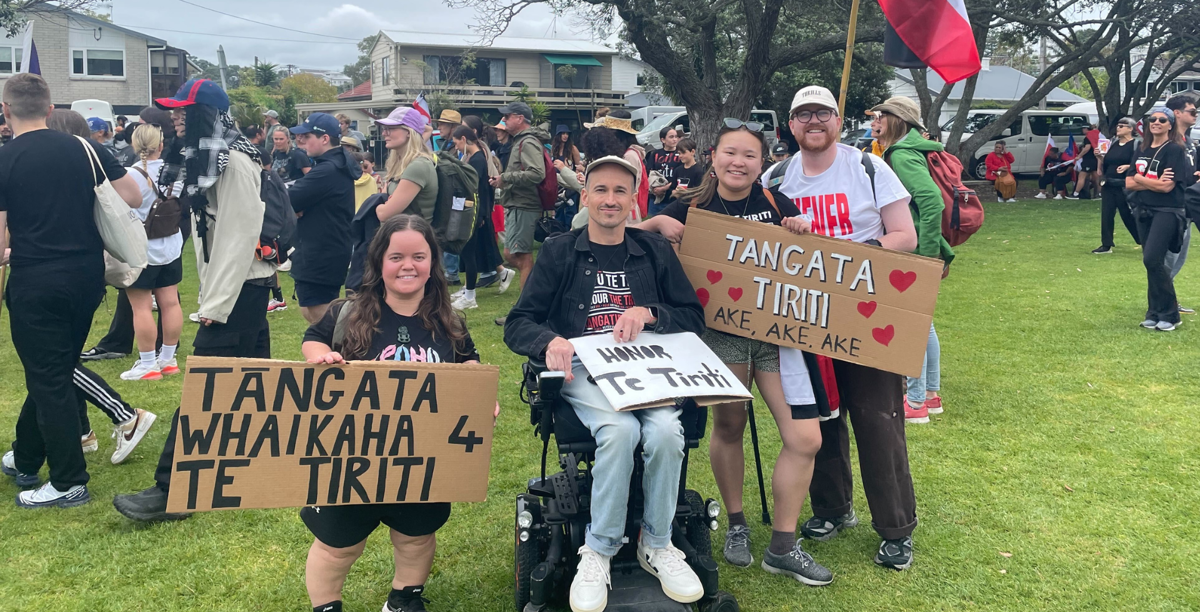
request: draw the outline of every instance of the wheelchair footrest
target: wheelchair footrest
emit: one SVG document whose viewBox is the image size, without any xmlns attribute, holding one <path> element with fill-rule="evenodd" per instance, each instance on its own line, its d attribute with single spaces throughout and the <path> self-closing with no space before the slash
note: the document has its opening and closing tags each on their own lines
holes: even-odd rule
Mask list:
<svg viewBox="0 0 1200 612">
<path fill-rule="evenodd" d="M 612 589 L 608 596 L 607 612 L 675 612 L 692 611 L 692 606 L 673 601 L 664 594 L 660 582 L 639 567 L 627 573 L 621 572 L 612 572 Z"/>
<path fill-rule="evenodd" d="M 549 477 L 558 511 L 564 515 L 575 515 L 578 511 L 578 492 L 575 479 L 567 472 L 559 472 Z"/>
</svg>

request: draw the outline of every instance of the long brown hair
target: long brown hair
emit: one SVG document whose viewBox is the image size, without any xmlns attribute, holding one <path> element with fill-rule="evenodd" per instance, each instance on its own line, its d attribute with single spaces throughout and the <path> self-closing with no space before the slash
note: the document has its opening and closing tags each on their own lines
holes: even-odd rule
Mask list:
<svg viewBox="0 0 1200 612">
<path fill-rule="evenodd" d="M 366 358 L 374 338 L 379 331 L 382 309 L 387 308 L 385 283 L 382 277 L 382 263 L 394 234 L 408 229 L 422 234 L 430 248 L 430 276 L 424 287 L 424 293 L 417 312 L 425 328 L 436 338 L 439 333 L 444 333 L 451 341 L 456 352 L 461 348 L 467 334 L 465 324 L 460 315 L 453 310 L 442 263 L 442 254 L 431 225 L 418 215 L 398 214 L 384 221 L 369 245 L 364 263 L 363 281 L 359 290 L 344 301 L 355 306 L 349 317 L 341 352 L 346 359 Z"/>
<path fill-rule="evenodd" d="M 690 189 L 680 198 L 689 206 L 703 206 L 712 200 L 716 193 L 719 182 L 711 165 L 709 170 L 698 189 Z M 760 159 L 767 159 L 768 149 L 763 132 L 754 132 L 743 126 L 736 128 L 722 127 L 718 134 L 713 150 L 715 158 L 715 151 L 720 145 L 724 137 L 734 132 L 746 132 L 755 137 L 760 143 L 762 151 Z"/>
<path fill-rule="evenodd" d="M 883 125 L 883 129 L 877 141 L 880 143 L 880 149 L 885 151 L 893 145 L 903 140 L 912 128 L 907 122 L 896 116 L 886 112 L 878 111 Z"/>
</svg>

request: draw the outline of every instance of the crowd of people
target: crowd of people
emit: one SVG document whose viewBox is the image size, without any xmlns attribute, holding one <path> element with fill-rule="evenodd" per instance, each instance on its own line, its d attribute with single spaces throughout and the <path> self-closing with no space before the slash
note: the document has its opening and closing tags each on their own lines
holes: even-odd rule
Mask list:
<svg viewBox="0 0 1200 612">
<path fill-rule="evenodd" d="M 446 109 L 433 118 L 422 107 L 401 106 L 374 124 L 388 154 L 381 171 L 349 118 L 314 112 L 290 129 L 269 109 L 261 126 L 236 126 L 227 94 L 213 81 L 197 80 L 116 127 L 53 107 L 45 81 L 24 73 L 5 81 L 3 113 L 14 137 L 0 149 L 0 248 L 11 229 L 11 276 L 5 293 L 15 347 L 25 368 L 28 395 L 2 470 L 24 488 L 16 500 L 22 507 L 72 507 L 90 501 L 84 452 L 99 448 L 85 411 L 90 401 L 112 420 L 118 445 L 111 462 L 121 463 L 155 422 L 155 414 L 133 408 L 83 363 L 139 353 L 122 380 L 151 381 L 180 373 L 177 358 L 184 317 L 179 293 L 184 245 L 193 236 L 200 293 L 192 355 L 270 358 L 269 312 L 285 309 L 278 271 L 290 272 L 307 329 L 300 346 L 310 364 L 337 364 L 352 360 L 484 363 L 461 312 L 478 307 L 480 289 L 495 285 L 502 294 L 516 281 L 521 295 L 501 324 L 508 349 L 565 373 L 564 396 L 597 442 L 590 522 L 569 593 L 574 612 L 596 612 L 606 607 L 611 559 L 622 548 L 635 447 L 643 448 L 645 501 L 636 556 L 673 600 L 696 602 L 704 588 L 670 538 L 685 447 L 677 406 L 617 413 L 589 377 L 569 340 L 602 333 L 626 343 L 645 333 L 694 332 L 747 386 L 756 385 L 777 426 L 782 445 L 771 472 L 776 516 L 769 542 L 753 544 L 743 505 L 745 402 L 712 406 L 711 466 L 728 519 L 722 556 L 732 565 L 749 568 L 760 553 L 762 569 L 813 586 L 828 585 L 835 575 L 803 549 L 803 537 L 823 542 L 856 525 L 849 430 L 854 430 L 865 496 L 879 541 L 873 562 L 900 571 L 912 566 L 917 512 L 904 428 L 940 413 L 940 341 L 932 324 L 920 376 L 908 377 L 706 328 L 703 310 L 676 254 L 692 208 L 937 259 L 948 269 L 955 254 L 941 233 L 943 197 L 925 159 L 943 146 L 925 137 L 919 107 L 908 98 L 894 97 L 872 108 L 873 153 L 838 143 L 843 121 L 834 94 L 820 86 L 803 87 L 791 102 L 788 125 L 799 149 L 794 157 L 782 142 L 769 151 L 762 124 L 727 117 L 706 156 L 678 125 L 662 128 L 661 147 L 648 152 L 636 143 L 629 111 L 602 109 L 579 139 L 567 126 L 535 126 L 531 106 L 517 101 L 498 109 L 500 123 Z M 1135 142 L 1133 119 L 1122 119 L 1111 147 L 1088 173 L 1102 173 L 1107 248 L 1116 212 L 1141 244 L 1149 281 L 1147 327 L 1173 330 L 1180 313 L 1171 280 L 1186 258 L 1187 210 L 1196 219 L 1194 152 L 1177 135 L 1196 119 L 1194 103 L 1152 111 L 1142 143 Z M 385 612 L 424 610 L 423 591 L 434 561 L 437 531 L 450 517 L 449 503 L 306 507 L 300 516 L 314 537 L 306 565 L 306 586 L 315 611 L 338 612 L 347 573 L 380 523 L 389 526 L 397 564 Z M 96 187 L 107 182 L 146 226 L 148 266 L 121 292 L 109 333 L 94 348 L 82 350 L 104 292 L 104 245 L 92 216 Z M 150 488 L 112 500 L 118 512 L 135 521 L 183 520 L 189 515 L 166 512 L 179 412 L 175 412 Z M 452 174 L 468 167 L 474 174 L 474 222 L 468 241 L 451 247 L 441 227 Z M 281 209 L 296 218 L 289 245 L 267 224 Z M 847 206 L 819 212 L 814 204 L 830 196 Z M 40 486 L 39 469 L 49 463 L 51 479 Z M 286 206 L 268 193 L 278 183 Z M 806 497 L 813 515 L 801 516 Z"/>
</svg>

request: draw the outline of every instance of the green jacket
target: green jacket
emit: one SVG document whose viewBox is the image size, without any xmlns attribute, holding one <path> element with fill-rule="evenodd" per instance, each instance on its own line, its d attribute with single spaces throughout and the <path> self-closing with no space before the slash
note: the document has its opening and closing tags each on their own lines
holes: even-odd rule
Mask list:
<svg viewBox="0 0 1200 612">
<path fill-rule="evenodd" d="M 544 143 L 542 137 L 545 132 L 531 127 L 515 136 L 508 166 L 501 175 L 503 191 L 500 202 L 504 207 L 537 211 L 541 211 L 541 201 L 538 192 L 538 187 L 545 177 L 545 170 L 543 154 Z"/>
<path fill-rule="evenodd" d="M 915 129 L 911 129 L 905 138 L 889 147 L 883 156 L 912 197 L 910 206 L 918 238 L 917 254 L 928 257 L 939 258 L 948 263 L 954 259 L 954 252 L 942 235 L 942 215 L 945 206 L 941 191 L 930 175 L 926 159 L 927 152 L 943 151 L 943 144 L 926 139 Z"/>
</svg>

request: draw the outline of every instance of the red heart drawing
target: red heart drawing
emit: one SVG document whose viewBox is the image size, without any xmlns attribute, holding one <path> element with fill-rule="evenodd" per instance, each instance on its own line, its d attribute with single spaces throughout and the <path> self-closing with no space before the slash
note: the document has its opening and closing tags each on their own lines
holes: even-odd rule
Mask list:
<svg viewBox="0 0 1200 612">
<path fill-rule="evenodd" d="M 706 307 L 710 297 L 709 292 L 703 288 L 699 288 L 696 292 L 698 298 L 702 306 L 702 307 Z"/>
<path fill-rule="evenodd" d="M 861 302 L 857 305 L 857 309 L 860 314 L 866 318 L 870 318 L 876 310 L 878 304 L 874 301 L 869 301 L 865 302 Z"/>
<path fill-rule="evenodd" d="M 889 280 L 892 286 L 896 288 L 900 292 L 904 292 L 916 281 L 917 277 L 916 272 L 903 272 L 899 270 L 893 270 L 889 276 Z"/>
<path fill-rule="evenodd" d="M 716 284 L 721 280 L 723 276 L 722 272 L 713 270 L 709 270 L 706 275 L 708 280 L 711 284 Z"/>
<path fill-rule="evenodd" d="M 736 302 L 742 297 L 743 293 L 743 289 L 739 287 L 732 287 L 728 289 L 728 294 L 731 299 Z"/>
<path fill-rule="evenodd" d="M 872 331 L 873 338 L 879 343 L 885 346 L 889 345 L 890 341 L 894 338 L 895 332 L 893 325 L 888 325 L 884 328 L 874 328 Z"/>
</svg>

